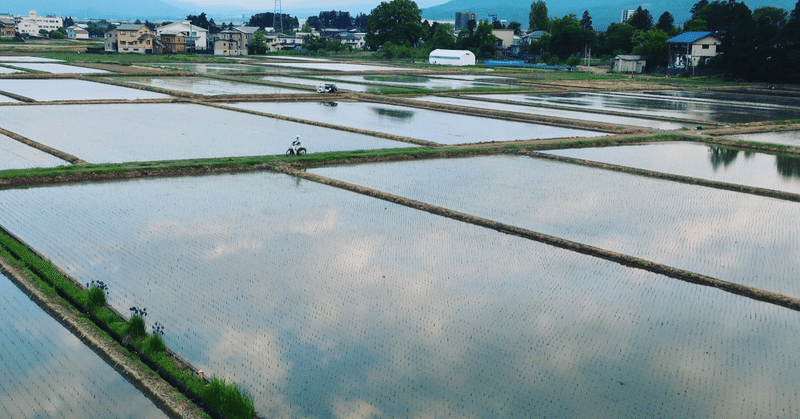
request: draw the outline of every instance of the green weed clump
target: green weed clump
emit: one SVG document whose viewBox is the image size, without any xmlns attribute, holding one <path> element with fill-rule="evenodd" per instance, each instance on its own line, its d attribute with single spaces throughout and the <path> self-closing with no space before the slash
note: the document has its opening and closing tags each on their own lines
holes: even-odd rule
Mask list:
<svg viewBox="0 0 800 419">
<path fill-rule="evenodd" d="M 204 399 L 216 407 L 227 417 L 232 418 L 251 419 L 255 414 L 252 396 L 244 390 L 240 389 L 235 383 L 228 384 L 216 377 L 213 377 L 208 385 L 204 386 L 198 394 Z"/>
<path fill-rule="evenodd" d="M 142 345 L 142 351 L 149 356 L 156 353 L 162 353 L 166 350 L 166 346 L 161 335 L 156 333 L 147 338 Z"/>
<path fill-rule="evenodd" d="M 103 307 L 107 304 L 106 295 L 104 290 L 100 288 L 93 286 L 86 291 L 85 296 L 83 300 L 85 308 L 89 310 L 92 310 L 96 308 Z"/>
<path fill-rule="evenodd" d="M 125 334 L 128 338 L 133 339 L 139 339 L 143 338 L 147 336 L 145 322 L 142 316 L 135 313 L 129 320 L 126 324 L 125 330 Z"/>
</svg>

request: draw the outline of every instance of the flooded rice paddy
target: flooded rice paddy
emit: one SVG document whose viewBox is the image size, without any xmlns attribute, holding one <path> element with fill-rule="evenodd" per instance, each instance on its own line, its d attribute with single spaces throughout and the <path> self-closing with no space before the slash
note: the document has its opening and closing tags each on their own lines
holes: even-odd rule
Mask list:
<svg viewBox="0 0 800 419">
<path fill-rule="evenodd" d="M 782 106 L 751 104 L 741 104 L 735 101 L 698 99 L 647 93 L 571 93 L 555 95 L 526 94 L 512 95 L 481 95 L 481 97 L 543 105 L 552 105 L 570 108 L 603 111 L 613 111 L 633 114 L 687 119 L 719 123 L 742 123 L 769 120 L 800 118 L 800 106 Z"/>
<path fill-rule="evenodd" d="M 0 416 L 7 418 L 135 418 L 167 418 L 152 402 L 70 332 L 35 304 L 5 276 L 0 272 L 0 362 L 2 366 L 0 373 Z"/>
<path fill-rule="evenodd" d="M 594 148 L 568 149 L 550 151 L 546 153 L 625 166 L 723 182 L 796 193 L 800 193 L 800 157 L 787 155 L 777 155 L 736 149 L 722 146 L 688 142 L 671 142 L 666 143 Z"/>
<path fill-rule="evenodd" d="M 457 417 L 602 416 L 623 418 L 709 416 L 714 417 L 797 416 L 800 358 L 795 345 L 800 328 L 796 312 L 488 230 L 280 174 L 248 174 L 147 180 L 0 191 L 0 222 L 82 282 L 101 279 L 109 285 L 109 302 L 123 312 L 131 305 L 148 307 L 148 321 L 165 325 L 166 343 L 208 373 L 231 378 L 255 395 L 257 412 L 264 417 L 353 417 Z M 446 174 L 419 185 L 443 195 L 454 181 Z M 465 168 L 480 169 L 480 162 L 451 161 Z M 512 210 L 537 211 L 523 202 Z M 526 176 L 526 187 L 535 187 L 538 179 Z M 419 165 L 408 165 L 413 170 L 428 172 Z M 518 191 L 511 183 L 503 191 Z M 404 184 L 416 179 L 403 175 Z"/>
<path fill-rule="evenodd" d="M 309 120 L 414 138 L 441 144 L 460 144 L 484 142 L 573 137 L 590 137 L 606 135 L 605 133 L 543 125 L 493 119 L 393 105 L 373 103 L 332 102 L 336 106 L 323 106 L 316 102 L 271 103 L 265 102 L 250 102 L 231 105 L 239 108 L 280 115 L 300 117 Z"/>
<path fill-rule="evenodd" d="M 411 87 L 432 90 L 451 90 L 483 88 L 490 89 L 506 89 L 519 88 L 508 84 L 503 84 L 495 82 L 489 82 L 479 79 L 468 80 L 468 79 L 445 78 L 431 77 L 420 75 L 344 75 L 338 76 L 334 75 L 327 78 L 348 82 L 374 84 L 403 87 Z"/>
<path fill-rule="evenodd" d="M 151 64 L 150 66 L 161 68 L 168 68 L 188 71 L 199 74 L 214 74 L 226 72 L 236 72 L 253 73 L 266 72 L 265 68 L 261 66 L 241 64 L 190 64 L 167 63 L 163 64 Z"/>
<path fill-rule="evenodd" d="M 695 128 L 696 124 L 663 121 L 642 118 L 600 114 L 590 112 L 570 111 L 525 105 L 521 105 L 484 101 L 479 99 L 483 95 L 465 99 L 439 96 L 425 96 L 414 98 L 417 100 L 434 103 L 504 111 L 537 115 L 607 123 L 670 130 L 685 128 Z M 493 96 L 494 99 L 502 96 Z"/>
<path fill-rule="evenodd" d="M 42 72 L 56 74 L 91 74 L 108 73 L 107 71 L 103 70 L 84 67 L 57 63 L 20 62 L 13 65 L 16 67 Z"/>
<path fill-rule="evenodd" d="M 7 67 L 0 65 L 0 74 L 8 74 L 19 73 L 23 73 L 23 71 L 16 69 Z"/>
<path fill-rule="evenodd" d="M 247 83 L 236 82 L 198 77 L 168 77 L 166 78 L 135 78 L 131 79 L 127 78 L 124 81 L 151 87 L 175 91 L 185 92 L 207 96 L 227 95 L 260 94 L 297 94 L 310 93 L 310 91 L 290 88 L 270 86 Z"/>
<path fill-rule="evenodd" d="M 379 164 L 312 169 L 315 173 L 485 218 L 629 255 L 725 280 L 800 297 L 800 285 L 796 280 L 796 272 L 800 272 L 800 251 L 796 246 L 799 230 L 790 227 L 800 214 L 800 207 L 797 203 L 556 162 L 526 157 L 487 156 L 473 158 Z"/>
<path fill-rule="evenodd" d="M 68 165 L 69 163 L 61 159 L 26 145 L 9 137 L 0 134 L 0 166 L 0 170 L 17 169 L 24 169 L 40 167 L 54 167 L 62 165 Z"/>
<path fill-rule="evenodd" d="M 92 163 L 111 163 L 181 159 L 283 154 L 297 135 L 301 136 L 304 146 L 311 152 L 411 147 L 411 144 L 238 112 L 194 104 L 96 104 L 80 105 L 6 106 L 0 113 L 0 126 L 15 133 L 78 157 Z M 82 135 L 52 135 L 52 125 L 64 132 L 80 132 Z M 91 129 L 86 130 L 86 118 L 91 118 Z M 51 124 L 41 124 L 45 119 Z"/>
<path fill-rule="evenodd" d="M 61 62 L 61 60 L 40 57 L 30 56 L 14 56 L 0 55 L 0 63 L 20 63 L 31 62 L 52 63 Z"/>
<path fill-rule="evenodd" d="M 26 79 L 0 79 L 0 90 L 37 101 L 98 100 L 112 100 L 163 99 L 171 97 L 164 94 L 94 82 L 74 79 L 48 79 L 44 80 Z"/>
<path fill-rule="evenodd" d="M 782 132 L 777 132 L 753 134 L 743 134 L 728 136 L 731 138 L 763 143 L 779 144 L 800 147 L 800 131 L 786 131 Z"/>
<path fill-rule="evenodd" d="M 260 79 L 265 81 L 295 85 L 300 85 L 312 87 L 315 87 L 321 83 L 336 81 L 329 77 L 323 78 L 306 78 L 279 76 L 267 76 Z M 342 90 L 354 92 L 380 92 L 382 88 L 363 84 L 351 83 L 342 83 L 337 81 L 335 84 L 339 90 Z"/>
</svg>

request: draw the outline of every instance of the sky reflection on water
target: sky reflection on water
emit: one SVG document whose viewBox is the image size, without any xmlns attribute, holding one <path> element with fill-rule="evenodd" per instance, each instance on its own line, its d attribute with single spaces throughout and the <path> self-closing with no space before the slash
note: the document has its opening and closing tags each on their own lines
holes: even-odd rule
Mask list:
<svg viewBox="0 0 800 419">
<path fill-rule="evenodd" d="M 166 325 L 166 343 L 203 370 L 235 380 L 255 395 L 259 414 L 269 417 L 443 417 L 603 416 L 608 417 L 742 417 L 754 410 L 765 415 L 797 413 L 800 364 L 795 342 L 800 326 L 795 312 L 502 234 L 276 173 L 248 174 L 148 180 L 0 191 L 0 222 L 83 282 L 100 279 L 110 285 L 110 303 L 123 310 L 132 305 L 148 307 L 148 321 Z"/>
<path fill-rule="evenodd" d="M 0 417 L 15 418 L 53 417 L 82 419 L 87 418 L 167 418 L 164 414 L 139 391 L 66 329 L 35 304 L 0 272 L 0 379 Z"/>
<path fill-rule="evenodd" d="M 609 147 L 552 150 L 545 153 L 661 172 L 776 190 L 800 193 L 800 175 L 797 170 L 800 165 L 800 158 L 791 156 L 778 156 L 771 154 L 733 149 L 728 147 L 691 142 L 671 142 Z"/>
</svg>

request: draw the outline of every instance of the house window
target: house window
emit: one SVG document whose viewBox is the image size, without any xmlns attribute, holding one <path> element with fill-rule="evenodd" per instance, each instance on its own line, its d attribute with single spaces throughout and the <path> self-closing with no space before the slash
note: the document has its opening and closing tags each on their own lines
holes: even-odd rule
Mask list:
<svg viewBox="0 0 800 419">
<path fill-rule="evenodd" d="M 124 31 L 120 31 L 119 34 L 121 36 L 125 36 L 125 32 Z"/>
<path fill-rule="evenodd" d="M 703 45 L 702 44 L 702 49 L 709 49 L 710 46 L 707 44 Z"/>
</svg>

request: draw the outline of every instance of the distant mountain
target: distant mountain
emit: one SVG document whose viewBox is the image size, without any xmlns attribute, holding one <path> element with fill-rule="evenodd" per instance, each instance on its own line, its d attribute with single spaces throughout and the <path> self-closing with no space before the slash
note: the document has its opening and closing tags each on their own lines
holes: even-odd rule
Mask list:
<svg viewBox="0 0 800 419">
<path fill-rule="evenodd" d="M 622 9 L 637 9 L 640 5 L 649 11 L 656 23 L 658 19 L 665 11 L 669 11 L 674 17 L 676 24 L 681 24 L 690 18 L 690 11 L 692 7 L 698 0 L 650 0 L 646 3 L 639 3 L 634 0 L 629 1 L 621 0 L 614 0 L 606 2 L 579 0 L 569 0 L 549 1 L 545 0 L 548 7 L 548 14 L 550 18 L 560 18 L 569 14 L 575 14 L 579 19 L 587 9 L 593 21 L 593 27 L 597 30 L 604 30 L 610 23 L 620 22 Z M 496 14 L 499 20 L 516 21 L 522 24 L 523 29 L 527 29 L 530 6 L 533 1 L 521 0 L 496 0 L 489 2 L 482 0 L 452 0 L 443 4 L 423 9 L 423 18 L 437 20 L 455 20 L 455 12 L 473 12 L 477 14 L 478 20 L 491 20 L 490 14 Z M 794 9 L 795 0 L 745 0 L 744 2 L 752 11 L 759 7 L 770 6 L 778 7 L 790 11 Z"/>
<path fill-rule="evenodd" d="M 27 15 L 30 10 L 34 10 L 40 15 L 54 15 L 63 17 L 132 20 L 139 19 L 158 20 L 163 19 L 174 20 L 180 18 L 184 18 L 188 15 L 193 13 L 178 7 L 169 5 L 159 0 L 139 0 L 133 1 L 103 0 L 82 1 L 68 0 L 2 0 L 0 7 L 0 13 L 6 13 L 14 15 Z"/>
</svg>

